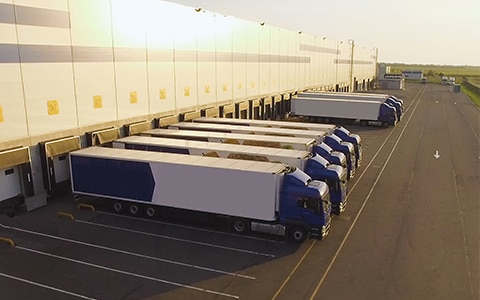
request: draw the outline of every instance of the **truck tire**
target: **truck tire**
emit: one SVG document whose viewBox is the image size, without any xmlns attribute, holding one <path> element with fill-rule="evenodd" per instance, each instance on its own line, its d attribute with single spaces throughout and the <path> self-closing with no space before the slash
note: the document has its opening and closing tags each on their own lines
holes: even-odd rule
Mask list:
<svg viewBox="0 0 480 300">
<path fill-rule="evenodd" d="M 114 211 L 118 213 L 122 212 L 124 210 L 124 206 L 122 202 L 118 202 L 118 201 L 114 203 L 113 206 Z"/>
<path fill-rule="evenodd" d="M 248 221 L 247 221 L 243 219 L 234 219 L 232 222 L 232 228 L 235 232 L 240 233 L 245 233 L 249 231 L 249 228 Z"/>
<path fill-rule="evenodd" d="M 367 126 L 368 125 L 368 121 L 364 120 L 360 121 L 360 124 L 363 126 Z"/>
<path fill-rule="evenodd" d="M 382 125 L 384 128 L 387 128 L 391 125 L 387 122 L 383 122 Z"/>
<path fill-rule="evenodd" d="M 306 240 L 307 236 L 307 231 L 304 227 L 298 226 L 291 226 L 289 230 L 289 234 L 288 234 L 290 239 L 295 242 L 300 243 Z"/>
<path fill-rule="evenodd" d="M 155 208 L 151 206 L 149 206 L 146 210 L 145 212 L 147 216 L 151 218 L 155 217 L 156 213 L 157 213 Z"/>
<path fill-rule="evenodd" d="M 129 212 L 133 215 L 138 215 L 140 212 L 140 207 L 136 204 L 131 204 L 129 207 Z"/>
</svg>

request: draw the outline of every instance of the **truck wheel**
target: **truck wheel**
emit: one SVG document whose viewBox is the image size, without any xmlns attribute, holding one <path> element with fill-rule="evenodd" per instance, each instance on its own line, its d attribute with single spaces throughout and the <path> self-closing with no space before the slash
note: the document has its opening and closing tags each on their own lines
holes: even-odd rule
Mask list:
<svg viewBox="0 0 480 300">
<path fill-rule="evenodd" d="M 387 122 L 383 122 L 382 125 L 384 128 L 388 128 L 390 124 Z"/>
<path fill-rule="evenodd" d="M 146 213 L 148 217 L 153 218 L 156 214 L 156 210 L 155 208 L 150 206 L 150 208 L 149 206 L 146 210 Z"/>
<path fill-rule="evenodd" d="M 114 211 L 118 213 L 122 212 L 124 208 L 123 204 L 120 202 L 115 202 L 113 206 Z"/>
<path fill-rule="evenodd" d="M 130 204 L 129 211 L 132 215 L 138 215 L 140 211 L 140 209 L 138 205 L 135 204 L 132 204 L 131 206 Z"/>
<path fill-rule="evenodd" d="M 362 120 L 361 122 L 360 120 L 360 124 L 363 126 L 367 126 L 368 125 L 368 121 Z"/>
<path fill-rule="evenodd" d="M 248 223 L 246 220 L 240 219 L 235 219 L 232 224 L 232 227 L 235 232 L 240 233 L 244 233 L 248 231 Z"/>
<path fill-rule="evenodd" d="M 292 226 L 289 231 L 289 235 L 290 239 L 296 242 L 300 243 L 304 241 L 307 237 L 307 230 L 304 228 L 300 226 Z"/>
</svg>

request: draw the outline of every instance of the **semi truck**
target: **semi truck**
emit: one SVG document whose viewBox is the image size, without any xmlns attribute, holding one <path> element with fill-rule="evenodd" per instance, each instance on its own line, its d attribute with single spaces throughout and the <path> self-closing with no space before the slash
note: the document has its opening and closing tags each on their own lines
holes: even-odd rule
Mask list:
<svg viewBox="0 0 480 300">
<path fill-rule="evenodd" d="M 303 150 L 318 154 L 326 159 L 331 163 L 339 165 L 348 168 L 348 164 L 346 156 L 341 152 L 333 150 L 331 147 L 324 143 L 319 143 L 313 138 L 290 137 L 284 136 L 263 135 L 245 134 L 238 134 L 214 131 L 182 130 L 175 130 L 158 128 L 142 132 L 141 135 L 147 136 L 173 138 L 190 140 L 205 141 L 221 143 L 247 145 L 251 145 L 274 148 L 282 148 Z M 350 168 L 347 178 L 350 179 Z"/>
<path fill-rule="evenodd" d="M 304 130 L 299 130 L 280 128 L 274 128 L 250 126 L 248 127 L 239 125 L 219 124 L 196 123 L 190 122 L 180 122 L 168 126 L 169 129 L 191 130 L 210 131 L 214 131 L 230 133 L 236 133 L 260 135 L 273 135 L 280 136 L 301 137 L 314 138 L 319 143 L 323 142 L 330 146 L 334 150 L 341 152 L 346 156 L 348 169 L 349 169 L 349 178 L 353 177 L 358 166 L 354 147 L 352 143 L 344 141 L 334 134 L 328 134 L 324 131 Z"/>
<path fill-rule="evenodd" d="M 263 127 L 280 128 L 304 130 L 310 130 L 325 131 L 329 134 L 333 133 L 342 139 L 343 141 L 352 143 L 354 145 L 357 162 L 357 167 L 361 165 L 362 157 L 361 137 L 357 134 L 353 134 L 344 127 L 330 124 L 326 124 L 305 122 L 281 121 L 271 120 L 261 120 L 241 119 L 206 117 L 201 117 L 192 120 L 192 122 L 203 123 L 209 123 L 224 124 L 248 126 Z"/>
<path fill-rule="evenodd" d="M 100 197 L 111 201 L 115 210 L 120 211 L 126 208 L 134 215 L 144 211 L 148 216 L 163 215 L 174 210 L 176 214 L 184 212 L 188 215 L 194 213 L 202 214 L 208 220 L 219 218 L 226 219 L 234 231 L 240 233 L 251 231 L 268 233 L 288 237 L 297 242 L 302 242 L 309 236 L 321 239 L 328 234 L 331 222 L 331 205 L 328 185 L 324 182 L 312 180 L 309 176 L 299 169 L 292 168 L 285 164 L 187 155 L 101 147 L 96 146 L 69 152 L 72 193 Z"/>
<path fill-rule="evenodd" d="M 297 96 L 291 100 L 291 113 L 295 116 L 306 116 L 324 122 L 346 122 L 359 123 L 362 125 L 376 124 L 384 127 L 395 126 L 397 119 L 396 109 L 390 105 L 380 100 L 376 101 L 356 100 L 325 98 L 299 97 Z"/>
<path fill-rule="evenodd" d="M 167 138 L 161 138 L 142 136 L 130 136 L 114 140 L 113 147 L 116 148 L 164 152 L 203 156 L 217 157 L 250 160 L 276 162 L 284 163 L 292 167 L 298 168 L 303 171 L 314 180 L 320 180 L 326 182 L 329 187 L 333 213 L 340 214 L 345 210 L 347 189 L 346 182 L 347 172 L 345 168 L 338 165 L 331 164 L 325 159 L 318 155 L 307 151 L 288 149 L 271 148 L 256 146 L 250 146 L 226 144 L 208 142 L 183 140 Z"/>
<path fill-rule="evenodd" d="M 316 98 L 344 99 L 348 99 L 372 101 L 377 101 L 382 100 L 383 102 L 395 107 L 397 116 L 397 121 L 400 121 L 403 113 L 403 100 L 399 102 L 399 99 L 392 95 L 384 94 L 362 93 L 344 93 L 322 92 L 303 92 L 298 94 L 298 97 L 309 97 Z"/>
</svg>

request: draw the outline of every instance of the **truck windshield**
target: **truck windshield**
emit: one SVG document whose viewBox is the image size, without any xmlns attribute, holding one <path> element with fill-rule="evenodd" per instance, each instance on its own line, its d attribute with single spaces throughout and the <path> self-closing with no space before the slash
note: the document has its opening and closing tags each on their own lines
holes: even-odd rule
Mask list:
<svg viewBox="0 0 480 300">
<path fill-rule="evenodd" d="M 303 198 L 299 198 L 297 203 L 298 205 L 298 207 L 302 207 L 306 209 L 310 209 L 311 210 L 317 214 L 321 214 L 321 212 L 319 204 L 320 200 L 319 198 L 314 198 L 307 197 Z"/>
<path fill-rule="evenodd" d="M 329 214 L 331 210 L 331 206 L 330 195 L 328 191 L 323 197 L 322 201 L 323 211 L 324 214 Z M 322 213 L 322 212 L 318 212 L 319 214 Z"/>
</svg>

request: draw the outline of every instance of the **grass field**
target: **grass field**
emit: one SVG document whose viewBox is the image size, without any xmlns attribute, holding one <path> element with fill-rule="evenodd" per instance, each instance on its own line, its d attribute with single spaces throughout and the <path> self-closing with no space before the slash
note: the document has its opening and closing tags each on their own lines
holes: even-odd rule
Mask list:
<svg viewBox="0 0 480 300">
<path fill-rule="evenodd" d="M 424 76 L 428 78 L 428 83 L 433 84 L 441 84 L 441 80 L 442 76 L 455 77 L 457 83 L 462 85 L 461 90 L 464 93 L 480 108 L 480 93 L 478 92 L 480 89 L 480 66 L 460 66 L 438 65 L 405 64 L 393 63 L 387 64 L 391 69 L 391 73 L 400 73 L 404 70 L 423 70 Z M 470 83 L 478 87 L 476 90 L 463 83 L 465 79 Z"/>
</svg>

